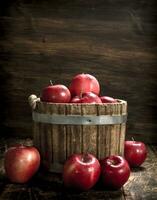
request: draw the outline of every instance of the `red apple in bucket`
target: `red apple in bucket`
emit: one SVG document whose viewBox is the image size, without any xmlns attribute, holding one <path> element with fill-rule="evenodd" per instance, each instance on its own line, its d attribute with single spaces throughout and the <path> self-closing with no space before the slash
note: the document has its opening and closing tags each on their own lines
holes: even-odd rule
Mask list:
<svg viewBox="0 0 157 200">
<path fill-rule="evenodd" d="M 126 159 L 131 167 L 137 167 L 142 165 L 142 164 L 145 160 L 147 156 L 147 151 L 146 146 L 143 142 L 135 141 L 125 141 L 124 151 L 124 155 L 125 159 Z"/>
<path fill-rule="evenodd" d="M 60 84 L 54 85 L 52 83 L 46 87 L 42 90 L 41 99 L 41 101 L 45 102 L 58 103 L 69 103 L 71 98 L 71 94 L 68 88 L 64 85 Z"/>
<path fill-rule="evenodd" d="M 117 103 L 117 100 L 111 97 L 107 96 L 101 96 L 100 98 L 103 104 L 104 103 Z"/>
<path fill-rule="evenodd" d="M 4 156 L 4 166 L 7 177 L 9 178 L 11 182 L 18 183 L 24 183 L 30 180 L 32 177 L 37 171 L 40 165 L 40 155 L 37 149 L 34 147 L 19 145 L 15 145 L 17 146 L 11 147 L 6 151 L 6 152 Z"/>
<path fill-rule="evenodd" d="M 79 96 L 76 96 L 72 97 L 72 98 L 70 102 L 71 103 L 81 103 L 81 98 L 83 97 Z"/>
<path fill-rule="evenodd" d="M 71 103 L 91 103 L 89 104 L 98 103 L 102 103 L 101 99 L 95 94 L 91 92 L 86 92 L 88 93 L 84 93 L 81 95 L 79 96 L 81 97 L 77 96 L 73 97 L 71 101 Z"/>
<path fill-rule="evenodd" d="M 101 169 L 101 176 L 103 184 L 105 187 L 113 189 L 118 189 L 122 187 L 127 181 L 129 179 L 130 173 L 130 168 L 128 162 L 122 157 L 117 155 L 114 155 L 107 157 L 101 160 L 100 159 Z"/>
<path fill-rule="evenodd" d="M 96 157 L 91 154 L 72 154 L 67 160 L 64 165 L 63 173 L 63 177 L 64 185 L 69 188 L 73 188 L 84 191 L 89 189 L 93 187 L 99 179 L 100 173 L 101 167 L 100 169 L 100 164 Z"/>
<path fill-rule="evenodd" d="M 102 103 L 101 99 L 95 94 L 91 92 L 88 92 L 83 94 L 81 99 L 81 103 Z"/>
<path fill-rule="evenodd" d="M 99 95 L 100 90 L 100 86 L 98 80 L 93 76 L 89 74 L 87 74 L 81 73 L 83 74 L 79 74 L 74 77 L 73 78 L 69 87 L 70 93 L 71 91 L 72 96 L 78 96 L 82 93 L 91 92 L 96 93 L 94 94 Z"/>
</svg>

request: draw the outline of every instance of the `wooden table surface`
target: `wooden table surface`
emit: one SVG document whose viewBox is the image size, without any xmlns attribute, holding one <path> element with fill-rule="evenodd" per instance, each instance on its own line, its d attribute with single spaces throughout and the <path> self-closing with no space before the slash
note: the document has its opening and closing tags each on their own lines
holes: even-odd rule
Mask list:
<svg viewBox="0 0 157 200">
<path fill-rule="evenodd" d="M 96 186 L 90 190 L 86 192 L 78 192 L 70 190 L 65 189 L 63 185 L 62 179 L 62 175 L 58 174 L 47 173 L 39 171 L 27 184 L 14 184 L 9 181 L 6 177 L 4 171 L 3 163 L 4 159 L 4 153 L 5 149 L 9 147 L 12 144 L 16 142 L 23 142 L 24 144 L 33 142 L 29 139 L 25 140 L 15 139 L 1 139 L 0 142 L 0 200 L 47 200 L 52 199 L 50 200 L 61 199 L 80 200 L 84 199 L 93 200 L 103 200 L 103 199 L 107 200 L 111 199 L 118 200 L 157 200 L 157 146 L 151 145 L 147 145 L 148 151 L 148 156 L 144 164 L 140 168 L 132 169 L 131 175 L 128 181 L 122 189 L 115 191 L 110 191 L 103 188 L 99 185 Z"/>
</svg>

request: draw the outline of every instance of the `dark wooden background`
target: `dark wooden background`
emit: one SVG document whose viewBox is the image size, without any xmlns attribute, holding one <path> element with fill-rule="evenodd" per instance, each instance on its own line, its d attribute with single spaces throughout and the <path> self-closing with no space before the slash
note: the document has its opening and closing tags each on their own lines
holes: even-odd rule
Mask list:
<svg viewBox="0 0 157 200">
<path fill-rule="evenodd" d="M 99 81 L 101 85 L 101 94 L 128 100 L 128 106 L 127 139 L 133 136 L 137 139 L 149 142 L 157 142 L 157 119 L 156 115 L 157 111 L 156 94 L 157 84 L 156 80 L 157 72 L 157 6 L 155 0 L 85 0 L 45 0 L 41 1 L 37 0 L 0 0 L 0 107 L 1 112 L 0 125 L 0 132 L 2 137 L 9 136 L 31 137 L 32 133 L 31 128 L 32 124 L 31 115 L 31 110 L 27 101 L 29 95 L 33 93 L 39 96 L 42 88 L 48 83 L 50 78 L 55 83 L 62 83 L 68 86 L 72 77 L 81 72 L 93 74 Z"/>
</svg>

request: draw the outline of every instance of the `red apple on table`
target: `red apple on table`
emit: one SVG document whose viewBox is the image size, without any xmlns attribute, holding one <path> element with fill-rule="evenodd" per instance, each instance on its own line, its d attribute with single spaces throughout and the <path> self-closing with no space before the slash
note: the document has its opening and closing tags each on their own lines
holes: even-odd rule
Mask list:
<svg viewBox="0 0 157 200">
<path fill-rule="evenodd" d="M 103 104 L 104 103 L 117 103 L 117 100 L 111 97 L 107 96 L 101 96 L 100 98 Z"/>
<path fill-rule="evenodd" d="M 101 160 L 100 159 L 101 169 L 101 176 L 103 184 L 105 187 L 113 189 L 118 189 L 122 187 L 127 181 L 130 175 L 130 168 L 127 161 L 122 157 L 117 155 L 113 155 L 108 157 L 107 157 Z"/>
<path fill-rule="evenodd" d="M 71 94 L 68 88 L 64 85 L 59 84 L 55 85 L 49 84 L 51 85 L 49 85 L 42 90 L 41 99 L 41 101 L 45 102 L 58 103 L 69 103 L 71 98 Z"/>
<path fill-rule="evenodd" d="M 128 162 L 131 167 L 137 167 L 141 165 L 142 165 L 142 164 L 145 160 L 147 156 L 147 151 L 146 146 L 143 142 L 133 141 L 125 141 L 124 152 L 124 156 L 125 158 Z"/>
<path fill-rule="evenodd" d="M 79 74 L 74 77 L 73 78 L 69 87 L 70 93 L 71 91 L 72 96 L 78 96 L 82 93 L 91 92 L 96 93 L 94 94 L 99 95 L 100 90 L 100 86 L 98 80 L 93 76 L 89 74 L 87 74 L 81 73 L 83 74 Z"/>
<path fill-rule="evenodd" d="M 98 180 L 101 172 L 100 164 L 96 157 L 91 154 L 72 154 L 67 160 L 64 165 L 63 173 L 63 177 L 64 185 L 69 188 L 73 188 L 84 191 L 89 189 L 93 187 Z"/>
<path fill-rule="evenodd" d="M 91 103 L 89 104 L 98 103 L 102 103 L 101 99 L 95 94 L 91 92 L 85 92 L 87 93 L 83 93 L 80 97 L 78 96 L 73 97 L 71 101 L 71 103 Z"/>
<path fill-rule="evenodd" d="M 6 152 L 4 156 L 4 165 L 6 174 L 10 181 L 16 183 L 24 183 L 30 180 L 32 176 L 36 173 L 40 165 L 40 155 L 38 151 L 35 147 L 32 147 L 20 145 L 15 145 L 17 146 L 11 147 L 6 151 Z"/>
</svg>

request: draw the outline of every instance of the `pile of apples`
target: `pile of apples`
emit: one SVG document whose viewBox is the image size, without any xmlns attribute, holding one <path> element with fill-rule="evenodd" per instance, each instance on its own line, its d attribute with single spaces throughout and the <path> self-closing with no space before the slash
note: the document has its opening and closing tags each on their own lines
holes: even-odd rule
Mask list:
<svg viewBox="0 0 157 200">
<path fill-rule="evenodd" d="M 98 181 L 101 183 L 104 188 L 113 189 L 120 189 L 128 180 L 131 172 L 131 168 L 141 166 L 145 160 L 147 155 L 147 150 L 145 145 L 143 142 L 131 141 L 125 141 L 124 152 L 124 157 L 117 155 L 112 155 L 99 160 L 93 155 L 88 153 L 84 154 L 74 154 L 70 156 L 67 160 L 64 165 L 63 172 L 63 177 L 64 185 L 68 188 L 73 188 L 84 191 L 88 190 L 94 186 Z"/>
<path fill-rule="evenodd" d="M 131 170 L 131 167 L 139 167 L 145 161 L 147 154 L 147 150 L 145 144 L 141 142 L 133 141 L 125 141 L 124 152 L 124 157 L 117 155 L 112 155 L 105 158 L 99 160 L 93 155 L 89 153 L 75 154 L 72 155 L 65 161 L 63 171 L 63 180 L 65 187 L 75 188 L 81 190 L 88 190 L 94 186 L 100 179 L 105 188 L 119 189 L 126 183 L 129 178 Z M 72 80 L 69 88 L 63 85 L 50 85 L 44 88 L 41 95 L 41 101 L 55 103 L 115 103 L 118 101 L 112 97 L 104 96 L 100 96 L 100 87 L 99 83 L 95 77 L 91 75 L 87 74 L 77 74 Z M 4 166 L 6 174 L 10 181 L 16 183 L 25 183 L 29 181 L 38 170 L 40 166 L 41 157 L 39 151 L 33 146 L 16 145 L 11 147 L 5 152 L 4 159 Z"/>
<path fill-rule="evenodd" d="M 131 168 L 141 166 L 145 160 L 147 156 L 147 150 L 145 145 L 143 142 L 131 141 L 125 141 L 124 152 L 124 157 L 117 155 L 112 155 L 105 158 L 99 160 L 93 155 L 89 153 L 73 154 L 65 161 L 63 169 L 63 180 L 65 187 L 69 188 L 73 188 L 84 191 L 88 190 L 94 186 L 99 180 L 105 188 L 116 189 L 121 188 L 127 181 L 130 175 Z M 5 152 L 4 159 L 4 166 L 6 174 L 10 181 L 14 183 L 24 183 L 28 182 L 39 169 L 41 160 L 39 151 L 33 146 L 16 145 L 11 147 Z"/>
<path fill-rule="evenodd" d="M 43 89 L 41 95 L 41 101 L 45 102 L 54 103 L 115 103 L 118 101 L 117 100 L 111 97 L 105 96 L 100 96 L 100 85 L 97 79 L 93 76 L 89 74 L 85 74 L 81 73 L 83 74 L 79 74 L 73 77 L 69 87 L 67 87 L 64 85 L 60 84 L 54 85 L 50 82 L 50 85 L 49 85 L 44 88 Z"/>
</svg>

